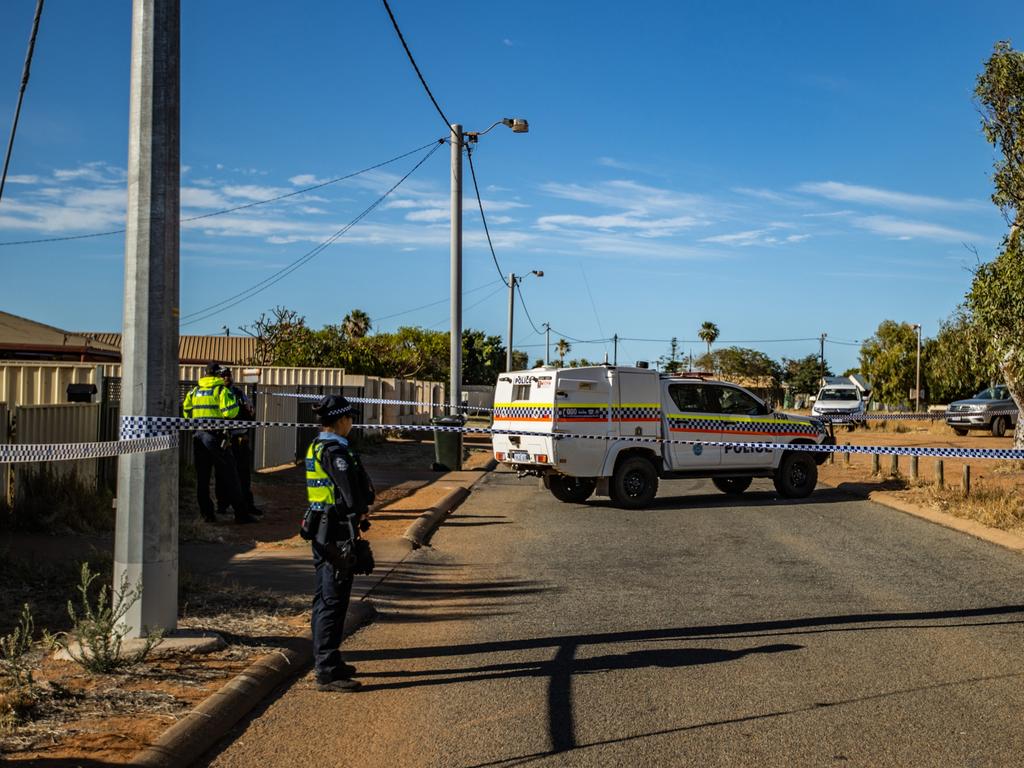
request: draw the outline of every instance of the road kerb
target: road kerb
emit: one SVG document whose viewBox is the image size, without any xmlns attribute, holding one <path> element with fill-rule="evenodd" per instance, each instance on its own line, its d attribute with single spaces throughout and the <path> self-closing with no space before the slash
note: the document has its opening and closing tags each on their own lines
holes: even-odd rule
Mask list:
<svg viewBox="0 0 1024 768">
<path fill-rule="evenodd" d="M 235 725 L 263 700 L 275 688 L 308 669 L 312 662 L 312 637 L 308 634 L 292 639 L 286 647 L 263 656 L 202 702 L 180 721 L 166 731 L 150 746 L 136 755 L 128 765 L 140 768 L 180 768 L 191 764 L 215 745 Z M 346 615 L 344 634 L 346 637 L 373 619 L 377 612 L 369 601 L 361 600 L 352 603 Z"/>
<path fill-rule="evenodd" d="M 889 492 L 868 489 L 852 483 L 844 483 L 842 487 L 831 486 L 851 496 L 869 500 L 887 507 L 972 536 L 1014 551 L 1024 552 L 1024 536 L 990 527 L 971 519 L 963 518 L 906 501 Z"/>
<path fill-rule="evenodd" d="M 469 490 L 465 487 L 460 486 L 453 489 L 436 504 L 422 513 L 407 529 L 403 535 L 404 540 L 410 541 L 414 548 L 419 548 L 428 543 L 433 533 L 443 520 L 469 496 Z"/>
</svg>

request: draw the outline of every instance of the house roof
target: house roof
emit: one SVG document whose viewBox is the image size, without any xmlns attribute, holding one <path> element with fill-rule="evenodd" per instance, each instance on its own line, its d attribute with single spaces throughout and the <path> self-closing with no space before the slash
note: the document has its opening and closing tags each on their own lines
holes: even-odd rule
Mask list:
<svg viewBox="0 0 1024 768">
<path fill-rule="evenodd" d="M 82 334 L 69 332 L 62 329 L 5 312 L 0 311 L 0 352 L 8 356 L 38 358 L 67 357 L 76 357 L 80 359 L 107 360 L 115 360 L 120 358 L 120 347 Z"/>
<path fill-rule="evenodd" d="M 238 365 L 251 363 L 256 356 L 258 344 L 257 338 L 246 336 L 213 336 L 183 335 L 179 338 L 179 356 L 181 364 L 197 364 L 215 362 Z M 91 332 L 84 335 L 120 349 L 122 334 L 106 332 Z"/>
</svg>

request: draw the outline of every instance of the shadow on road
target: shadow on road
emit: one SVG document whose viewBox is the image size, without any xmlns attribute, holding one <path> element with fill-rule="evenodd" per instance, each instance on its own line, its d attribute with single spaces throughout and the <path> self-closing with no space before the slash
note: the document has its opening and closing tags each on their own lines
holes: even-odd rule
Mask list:
<svg viewBox="0 0 1024 768">
<path fill-rule="evenodd" d="M 1010 675 L 945 682 L 919 688 L 894 690 L 849 700 L 822 702 L 797 710 L 756 714 L 582 745 L 576 741 L 571 682 L 574 675 L 643 668 L 674 668 L 735 661 L 750 655 L 800 650 L 803 646 L 792 644 L 771 644 L 738 650 L 683 648 L 662 648 L 577 659 L 577 650 L 585 646 L 692 639 L 757 637 L 882 629 L 904 631 L 919 628 L 952 628 L 996 624 L 1021 624 L 1024 619 L 1016 618 L 1005 621 L 973 622 L 967 620 L 996 617 L 1018 617 L 1024 613 L 1024 604 L 963 609 L 829 615 L 754 622 L 544 637 L 450 645 L 348 651 L 345 658 L 351 662 L 457 657 L 479 654 L 510 653 L 549 648 L 554 650 L 554 657 L 545 661 L 515 662 L 419 671 L 401 670 L 361 674 L 362 678 L 400 678 L 394 682 L 369 683 L 363 690 L 369 691 L 529 677 L 548 677 L 548 725 L 551 748 L 544 752 L 508 758 L 479 766 L 527 762 L 570 750 L 662 734 L 793 714 L 805 711 L 919 691 L 1018 676 Z"/>
</svg>

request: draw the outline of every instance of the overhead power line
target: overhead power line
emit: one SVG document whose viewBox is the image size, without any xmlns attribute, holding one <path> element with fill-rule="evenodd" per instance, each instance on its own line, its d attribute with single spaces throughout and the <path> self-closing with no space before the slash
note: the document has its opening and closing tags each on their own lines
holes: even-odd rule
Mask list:
<svg viewBox="0 0 1024 768">
<path fill-rule="evenodd" d="M 535 324 L 530 314 L 521 291 L 521 287 L 517 281 L 516 289 L 519 296 L 520 303 L 529 322 L 535 333 L 538 334 L 542 333 Z"/>
<path fill-rule="evenodd" d="M 452 123 L 448 119 L 434 96 L 414 58 L 387 0 L 382 0 L 385 8 L 395 31 L 407 55 L 410 62 L 427 94 L 444 123 L 450 131 Z"/>
<path fill-rule="evenodd" d="M 485 214 L 479 189 L 473 161 L 473 150 L 468 144 L 466 147 L 469 166 L 475 194 L 487 241 L 494 264 L 504 284 L 508 286 L 508 281 L 505 277 L 497 258 L 494 248 Z"/>
<path fill-rule="evenodd" d="M 209 318 L 246 300 L 266 290 L 308 262 L 345 234 L 353 227 L 378 207 L 441 147 L 439 142 L 427 153 L 401 178 L 350 222 L 308 252 L 277 272 L 247 289 L 205 308 L 185 315 L 181 327 L 188 326 Z"/>
<path fill-rule="evenodd" d="M 300 195 L 362 175 L 418 153 L 431 146 L 444 144 L 448 139 L 442 138 L 430 142 L 391 158 L 353 172 L 273 197 L 207 213 L 181 219 L 181 223 L 191 222 L 240 211 Z M 0 242 L 0 246 L 11 246 L 58 242 L 107 236 L 125 233 L 124 229 L 57 237 L 16 241 Z"/>
<path fill-rule="evenodd" d="M 713 342 L 719 345 L 724 344 L 757 343 L 783 343 L 813 341 L 818 342 L 820 337 L 809 337 L 805 338 L 773 339 L 720 340 Z M 619 336 L 620 341 L 646 342 L 655 343 L 671 343 L 673 339 L 640 338 Z M 705 344 L 705 340 L 695 339 L 677 339 L 675 340 L 680 344 Z"/>
<path fill-rule="evenodd" d="M 436 301 L 416 307 L 388 315 L 371 319 L 371 322 L 375 324 L 381 321 L 408 314 L 424 309 L 450 302 L 450 296 Z M 495 285 L 498 281 L 496 280 L 475 288 L 463 292 L 465 296 Z"/>
<path fill-rule="evenodd" d="M 43 6 L 45 0 L 37 0 L 36 8 L 20 85 L 13 121 L 5 156 L 2 172 L 0 176 L 0 198 L 1 200 L 7 176 L 24 95 L 29 79 L 32 59 Z"/>
</svg>

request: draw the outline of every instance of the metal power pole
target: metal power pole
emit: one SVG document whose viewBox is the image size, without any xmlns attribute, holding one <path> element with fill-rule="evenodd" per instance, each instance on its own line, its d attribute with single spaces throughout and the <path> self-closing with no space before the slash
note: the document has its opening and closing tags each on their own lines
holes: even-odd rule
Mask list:
<svg viewBox="0 0 1024 768">
<path fill-rule="evenodd" d="M 452 124 L 451 129 L 451 197 L 450 267 L 450 392 L 449 399 L 451 416 L 458 413 L 456 406 L 461 405 L 462 375 L 462 227 L 462 166 L 463 132 L 461 124 Z"/>
<path fill-rule="evenodd" d="M 827 333 L 822 333 L 820 337 L 820 375 L 823 382 L 825 375 L 825 369 L 824 346 Z"/>
<path fill-rule="evenodd" d="M 616 332 L 613 337 L 613 365 L 617 366 L 618 341 L 618 336 Z"/>
<path fill-rule="evenodd" d="M 507 336 L 506 365 L 506 373 L 513 370 L 512 356 L 513 350 L 514 309 L 514 296 L 517 277 L 514 273 L 510 273 L 509 284 L 509 294 L 508 313 Z"/>
<path fill-rule="evenodd" d="M 0 198 L 1 200 L 7 176 L 24 95 L 29 79 L 32 59 L 42 11 L 44 0 L 37 0 L 32 28 L 25 60 L 23 66 L 23 71 L 10 134 L 4 160 L 3 168 L 0 174 Z"/>
<path fill-rule="evenodd" d="M 545 365 L 550 365 L 550 334 L 551 328 L 549 323 L 544 323 L 546 340 L 545 348 L 546 346 L 545 357 Z"/>
<path fill-rule="evenodd" d="M 179 288 L 180 78 L 180 0 L 133 0 L 128 161 L 128 199 L 125 244 L 125 290 L 122 347 L 121 416 L 179 416 L 178 359 Z M 123 619 L 135 637 L 157 628 L 172 630 L 176 627 L 178 575 L 178 451 L 172 450 L 119 457 L 114 566 L 115 589 L 125 577 L 132 586 L 141 581 L 142 595 Z"/>
<path fill-rule="evenodd" d="M 917 346 L 916 369 L 915 400 L 915 412 L 920 412 L 921 390 L 921 342 L 922 326 L 919 324 L 915 324 L 917 332 Z"/>
</svg>

